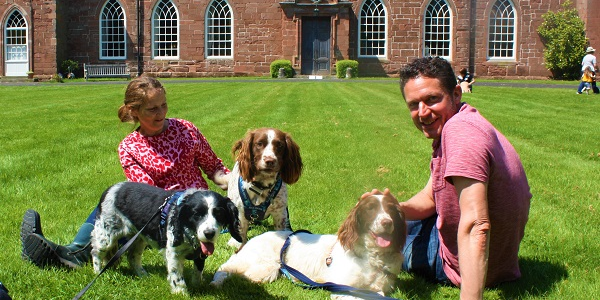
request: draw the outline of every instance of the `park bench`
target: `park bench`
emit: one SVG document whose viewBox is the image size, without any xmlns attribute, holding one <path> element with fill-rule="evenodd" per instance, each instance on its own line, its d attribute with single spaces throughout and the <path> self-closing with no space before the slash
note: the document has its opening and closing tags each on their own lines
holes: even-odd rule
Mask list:
<svg viewBox="0 0 600 300">
<path fill-rule="evenodd" d="M 128 66 L 125 64 L 97 64 L 99 65 L 91 64 L 84 64 L 84 77 L 86 81 L 90 78 L 99 78 L 118 77 L 122 77 L 130 79 L 131 77 Z"/>
</svg>

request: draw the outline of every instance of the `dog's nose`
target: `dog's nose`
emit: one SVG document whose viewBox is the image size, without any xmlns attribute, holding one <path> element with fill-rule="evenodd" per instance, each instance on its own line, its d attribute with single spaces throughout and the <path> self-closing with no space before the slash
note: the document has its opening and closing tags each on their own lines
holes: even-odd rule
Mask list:
<svg viewBox="0 0 600 300">
<path fill-rule="evenodd" d="M 271 156 L 265 156 L 263 159 L 265 164 L 267 167 L 271 167 L 275 166 L 276 162 L 276 158 Z"/>
<path fill-rule="evenodd" d="M 207 229 L 203 231 L 204 236 L 208 239 L 212 239 L 215 235 L 216 231 L 215 230 L 211 228 L 212 229 Z"/>
<path fill-rule="evenodd" d="M 383 219 L 381 222 L 382 227 L 387 228 L 391 227 L 392 225 L 392 221 L 393 220 L 385 218 L 387 219 Z"/>
</svg>

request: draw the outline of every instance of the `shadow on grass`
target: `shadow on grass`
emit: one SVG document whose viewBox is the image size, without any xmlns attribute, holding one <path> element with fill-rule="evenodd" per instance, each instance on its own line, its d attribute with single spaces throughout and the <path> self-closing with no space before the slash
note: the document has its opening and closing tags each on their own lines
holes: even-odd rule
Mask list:
<svg viewBox="0 0 600 300">
<path fill-rule="evenodd" d="M 568 273 L 566 268 L 564 265 L 546 261 L 542 261 L 538 259 L 526 258 L 520 258 L 520 268 L 523 276 L 517 281 L 504 283 L 497 286 L 496 289 L 502 292 L 505 299 L 511 299 L 522 298 L 523 295 L 534 296 L 541 296 L 546 295 L 552 291 L 556 285 L 558 283 L 568 277 Z"/>
<path fill-rule="evenodd" d="M 568 277 L 568 273 L 564 265 L 536 259 L 526 258 L 519 258 L 522 275 L 521 279 L 511 282 L 505 282 L 488 290 L 498 293 L 501 299 L 521 299 L 526 296 L 531 297 L 542 297 L 551 293 L 557 284 Z M 402 292 L 406 295 L 403 299 L 417 299 L 421 300 L 434 299 L 439 299 L 440 295 L 459 293 L 457 288 L 453 291 L 453 286 L 433 283 L 415 275 L 411 276 L 403 276 L 397 281 L 397 285 Z M 443 290 L 449 288 L 451 289 L 446 291 Z"/>
</svg>

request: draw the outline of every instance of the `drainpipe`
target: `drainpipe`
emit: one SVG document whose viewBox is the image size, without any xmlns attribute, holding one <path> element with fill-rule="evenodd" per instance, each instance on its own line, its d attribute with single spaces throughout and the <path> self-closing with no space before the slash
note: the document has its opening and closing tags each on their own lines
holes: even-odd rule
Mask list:
<svg viewBox="0 0 600 300">
<path fill-rule="evenodd" d="M 137 61 L 137 75 L 140 76 L 143 72 L 142 68 L 143 68 L 142 54 L 140 53 L 143 46 L 143 32 L 142 34 L 143 26 L 143 19 L 141 0 L 137 0 L 136 4 L 137 16 L 137 51 L 136 55 Z"/>
<path fill-rule="evenodd" d="M 33 40 L 34 28 L 34 17 L 33 4 L 33 0 L 29 0 L 30 10 L 30 19 L 28 31 L 28 47 L 29 51 L 28 55 L 29 63 L 28 70 L 34 71 L 34 44 Z M 5 72 L 6 74 L 6 69 Z"/>
<path fill-rule="evenodd" d="M 469 53 L 468 64 L 470 73 L 474 75 L 475 73 L 475 69 L 476 35 L 476 26 L 477 26 L 476 22 L 477 4 L 476 6 L 477 0 L 470 0 L 470 9 L 469 24 L 470 28 L 469 33 Z"/>
</svg>

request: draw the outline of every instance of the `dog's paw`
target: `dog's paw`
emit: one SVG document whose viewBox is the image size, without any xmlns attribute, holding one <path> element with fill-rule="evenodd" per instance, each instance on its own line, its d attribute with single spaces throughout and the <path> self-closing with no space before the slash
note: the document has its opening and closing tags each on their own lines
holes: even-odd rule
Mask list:
<svg viewBox="0 0 600 300">
<path fill-rule="evenodd" d="M 228 278 L 229 274 L 226 272 L 221 271 L 217 271 L 214 275 L 213 279 L 210 283 L 210 285 L 216 288 L 220 288 L 223 284 L 226 279 Z"/>
<path fill-rule="evenodd" d="M 184 285 L 183 287 L 179 286 L 174 286 L 176 287 L 172 287 L 171 292 L 173 294 L 185 295 L 186 297 L 188 294 L 187 289 Z"/>
<path fill-rule="evenodd" d="M 240 249 L 240 248 L 242 245 L 243 244 L 237 241 L 233 238 L 230 238 L 230 239 L 227 244 L 229 244 L 227 245 L 236 249 Z"/>
</svg>

